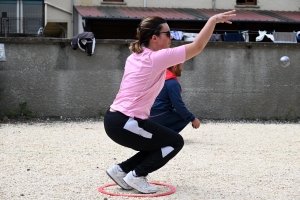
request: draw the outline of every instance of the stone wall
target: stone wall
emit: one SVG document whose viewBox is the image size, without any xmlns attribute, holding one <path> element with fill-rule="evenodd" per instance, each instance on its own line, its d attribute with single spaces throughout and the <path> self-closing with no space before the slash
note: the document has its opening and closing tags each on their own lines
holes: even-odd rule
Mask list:
<svg viewBox="0 0 300 200">
<path fill-rule="evenodd" d="M 27 38 L 0 38 L 0 43 L 5 45 L 6 62 L 0 62 L 0 117 L 12 111 L 18 112 L 20 109 L 19 104 L 27 101 L 27 109 L 40 116 L 89 117 L 102 115 L 112 102 L 119 89 L 119 85 L 122 77 L 125 61 L 130 52 L 128 48 L 130 41 L 124 40 L 97 40 L 94 55 L 89 56 L 79 49 L 73 50 L 68 39 Z M 199 118 L 220 119 L 283 119 L 292 120 L 300 118 L 300 44 L 295 44 L 210 42 L 202 53 L 185 63 L 182 76 L 179 80 L 182 86 L 182 96 L 188 108 Z M 283 55 L 289 56 L 291 60 L 290 67 L 281 67 L 279 60 Z M 185 44 L 185 42 L 173 41 L 174 46 Z"/>
</svg>

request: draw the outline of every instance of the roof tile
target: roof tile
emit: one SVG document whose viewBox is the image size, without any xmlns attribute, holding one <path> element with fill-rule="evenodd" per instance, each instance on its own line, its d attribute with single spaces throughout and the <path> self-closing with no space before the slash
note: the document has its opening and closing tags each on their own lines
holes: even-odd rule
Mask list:
<svg viewBox="0 0 300 200">
<path fill-rule="evenodd" d="M 74 6 L 83 18 L 100 18 L 125 19 L 123 18 L 132 19 L 142 19 L 146 17 L 155 15 L 160 16 L 168 20 L 199 20 L 206 21 L 210 17 L 218 13 L 228 11 L 230 10 L 226 10 L 220 9 L 216 11 L 212 9 L 201 9 L 179 8 L 163 8 L 125 7 L 103 6 L 93 6 L 89 7 L 85 6 Z M 236 10 L 236 17 L 232 21 L 251 21 L 268 22 L 295 23 L 300 23 L 300 12 L 298 11 L 289 12 L 285 11 L 276 11 Z"/>
</svg>

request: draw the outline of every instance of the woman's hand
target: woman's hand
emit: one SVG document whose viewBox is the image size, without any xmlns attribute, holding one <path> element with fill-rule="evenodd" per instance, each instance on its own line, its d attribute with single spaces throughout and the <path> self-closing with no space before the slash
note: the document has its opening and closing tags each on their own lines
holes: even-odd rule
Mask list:
<svg viewBox="0 0 300 200">
<path fill-rule="evenodd" d="M 221 13 L 214 15 L 216 23 L 225 23 L 232 24 L 232 22 L 228 20 L 228 19 L 232 18 L 236 16 L 237 15 L 233 13 L 235 13 L 235 10 L 231 10 L 233 11 L 229 11 L 227 12 Z"/>
<path fill-rule="evenodd" d="M 209 18 L 209 19 L 198 35 L 193 42 L 185 45 L 186 49 L 186 60 L 188 60 L 193 57 L 200 53 L 204 48 L 210 39 L 216 25 L 216 23 L 226 23 L 231 24 L 233 23 L 228 20 L 236 16 L 235 11 L 236 10 L 234 10 L 226 12 L 217 14 Z"/>
</svg>

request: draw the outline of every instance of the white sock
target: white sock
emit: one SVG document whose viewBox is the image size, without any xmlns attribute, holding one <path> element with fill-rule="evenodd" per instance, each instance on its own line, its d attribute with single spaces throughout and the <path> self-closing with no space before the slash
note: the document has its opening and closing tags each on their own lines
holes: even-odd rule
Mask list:
<svg viewBox="0 0 300 200">
<path fill-rule="evenodd" d="M 123 172 L 124 172 L 118 164 L 117 167 L 118 171 Z"/>
<path fill-rule="evenodd" d="M 137 177 L 136 172 L 135 173 L 134 169 L 132 173 L 134 177 Z"/>
</svg>

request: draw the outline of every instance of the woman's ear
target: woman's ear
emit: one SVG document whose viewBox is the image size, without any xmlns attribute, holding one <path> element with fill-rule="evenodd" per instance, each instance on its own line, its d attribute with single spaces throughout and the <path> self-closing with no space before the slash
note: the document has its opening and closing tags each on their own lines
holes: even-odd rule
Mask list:
<svg viewBox="0 0 300 200">
<path fill-rule="evenodd" d="M 152 38 L 151 39 L 156 42 L 157 40 L 157 36 L 156 35 L 152 35 Z"/>
</svg>

